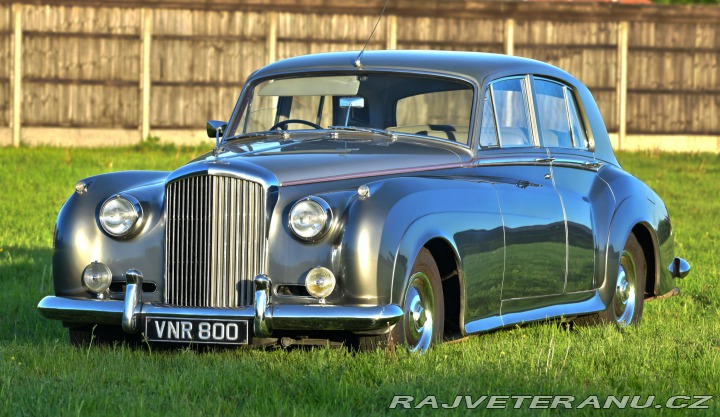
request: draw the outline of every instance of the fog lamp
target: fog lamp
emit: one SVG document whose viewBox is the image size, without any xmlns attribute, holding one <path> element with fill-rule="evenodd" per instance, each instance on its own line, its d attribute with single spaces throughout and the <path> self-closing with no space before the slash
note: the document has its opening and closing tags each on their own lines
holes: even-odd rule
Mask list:
<svg viewBox="0 0 720 417">
<path fill-rule="evenodd" d="M 334 275 L 329 269 L 322 267 L 316 267 L 308 272 L 305 282 L 306 288 L 309 294 L 319 299 L 323 302 L 326 297 L 331 294 L 334 289 L 336 282 Z"/>
<path fill-rule="evenodd" d="M 102 293 L 108 289 L 112 281 L 112 275 L 110 269 L 104 264 L 97 262 L 92 262 L 83 270 L 83 282 L 90 291 L 97 293 Z"/>
</svg>

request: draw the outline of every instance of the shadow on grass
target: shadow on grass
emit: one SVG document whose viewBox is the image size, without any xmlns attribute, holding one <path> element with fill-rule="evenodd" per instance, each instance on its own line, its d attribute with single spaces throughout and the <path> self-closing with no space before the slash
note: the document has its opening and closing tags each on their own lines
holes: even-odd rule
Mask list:
<svg viewBox="0 0 720 417">
<path fill-rule="evenodd" d="M 63 333 L 61 323 L 45 320 L 38 312 L 36 308 L 39 301 L 45 296 L 53 293 L 51 256 L 53 251 L 48 248 L 27 248 L 3 247 L 0 253 L 0 303 L 3 307 L 4 314 L 0 314 L 0 340 L 12 340 L 33 342 L 47 337 L 57 337 Z"/>
</svg>

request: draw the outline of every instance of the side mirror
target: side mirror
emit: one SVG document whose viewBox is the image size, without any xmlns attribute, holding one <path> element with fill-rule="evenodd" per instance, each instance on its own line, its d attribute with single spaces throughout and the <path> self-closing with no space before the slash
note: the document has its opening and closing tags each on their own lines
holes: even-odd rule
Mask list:
<svg viewBox="0 0 720 417">
<path fill-rule="evenodd" d="M 207 127 L 206 125 L 207 133 L 208 137 L 217 139 L 218 137 L 223 135 L 225 130 L 227 126 L 227 122 L 212 120 L 207 122 Z"/>
</svg>

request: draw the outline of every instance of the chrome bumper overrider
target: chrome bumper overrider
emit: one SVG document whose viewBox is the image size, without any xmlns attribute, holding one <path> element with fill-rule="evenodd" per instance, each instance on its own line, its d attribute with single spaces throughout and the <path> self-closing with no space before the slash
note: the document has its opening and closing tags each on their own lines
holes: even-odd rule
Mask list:
<svg viewBox="0 0 720 417">
<path fill-rule="evenodd" d="M 161 303 L 147 303 L 142 301 L 142 275 L 136 271 L 128 271 L 125 301 L 48 296 L 42 299 L 38 305 L 39 312 L 47 318 L 73 323 L 121 325 L 124 331 L 130 333 L 137 332 L 144 317 L 240 319 L 252 321 L 255 337 L 270 337 L 273 330 L 331 330 L 364 331 L 381 330 L 395 324 L 404 314 L 398 305 L 392 304 L 380 306 L 347 306 L 322 304 L 312 305 L 273 305 L 270 294 L 271 282 L 266 275 L 258 275 L 254 280 L 254 305 L 235 309 L 194 308 L 169 306 Z"/>
</svg>

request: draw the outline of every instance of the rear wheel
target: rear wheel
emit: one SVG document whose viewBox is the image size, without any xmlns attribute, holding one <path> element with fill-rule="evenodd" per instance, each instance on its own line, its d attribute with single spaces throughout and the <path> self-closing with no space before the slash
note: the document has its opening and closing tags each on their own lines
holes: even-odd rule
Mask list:
<svg viewBox="0 0 720 417">
<path fill-rule="evenodd" d="M 647 265 L 643 250 L 635 236 L 632 232 L 628 237 L 621 255 L 619 268 L 615 277 L 613 298 L 605 310 L 594 317 L 589 317 L 592 321 L 609 322 L 621 327 L 638 324 L 641 320 L 644 303 L 644 292 L 646 285 Z"/>
<path fill-rule="evenodd" d="M 402 304 L 404 315 L 396 325 L 390 335 L 359 337 L 356 346 L 361 350 L 370 350 L 388 345 L 391 336 L 395 343 L 407 345 L 410 351 L 425 352 L 434 344 L 441 343 L 443 339 L 444 325 L 444 303 L 441 280 L 437 264 L 429 251 L 424 247 L 418 255 L 412 269 L 408 284 L 405 290 Z"/>
</svg>

